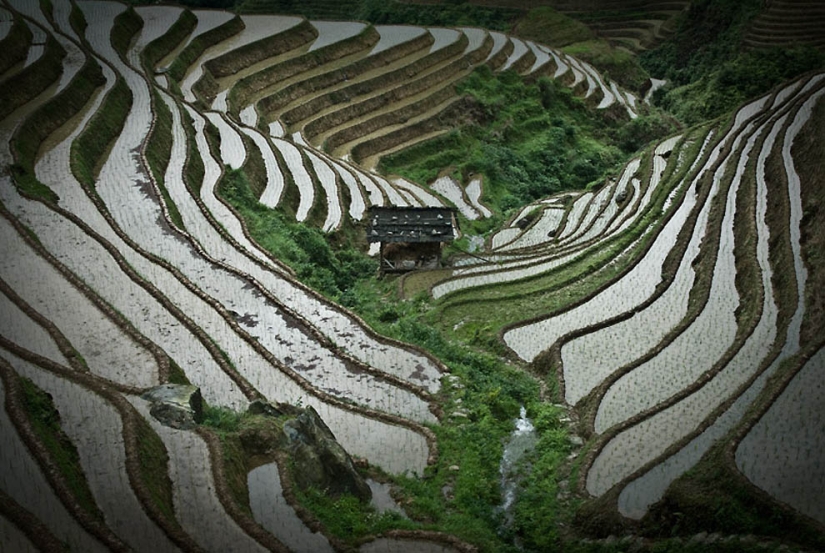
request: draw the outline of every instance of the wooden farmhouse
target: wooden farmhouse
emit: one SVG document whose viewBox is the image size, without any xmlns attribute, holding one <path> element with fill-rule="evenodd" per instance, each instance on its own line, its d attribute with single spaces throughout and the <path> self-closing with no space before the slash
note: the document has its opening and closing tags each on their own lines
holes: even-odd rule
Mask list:
<svg viewBox="0 0 825 553">
<path fill-rule="evenodd" d="M 367 229 L 367 242 L 372 243 L 380 243 L 380 272 L 404 272 L 420 269 L 440 268 L 441 258 L 441 250 L 443 243 L 454 240 L 458 229 L 454 209 L 439 207 L 370 207 Z"/>
</svg>

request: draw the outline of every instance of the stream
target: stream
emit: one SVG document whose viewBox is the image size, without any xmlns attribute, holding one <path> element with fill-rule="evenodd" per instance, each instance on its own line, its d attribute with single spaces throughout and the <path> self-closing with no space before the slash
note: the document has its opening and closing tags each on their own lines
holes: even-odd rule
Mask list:
<svg viewBox="0 0 825 553">
<path fill-rule="evenodd" d="M 522 405 L 519 417 L 515 422 L 515 427 L 505 448 L 500 464 L 500 479 L 502 502 L 496 511 L 504 513 L 503 527 L 506 528 L 512 525 L 513 519 L 512 509 L 518 494 L 518 488 L 523 477 L 521 469 L 521 459 L 536 446 L 537 436 L 532 423 L 526 416 L 526 409 Z"/>
</svg>

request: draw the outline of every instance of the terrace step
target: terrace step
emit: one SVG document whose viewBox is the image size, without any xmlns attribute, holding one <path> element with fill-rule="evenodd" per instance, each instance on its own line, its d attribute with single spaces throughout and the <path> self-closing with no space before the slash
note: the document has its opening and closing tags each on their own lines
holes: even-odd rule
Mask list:
<svg viewBox="0 0 825 553">
<path fill-rule="evenodd" d="M 399 64 L 394 67 L 399 67 L 411 62 L 410 56 L 421 57 L 426 55 L 424 50 L 433 44 L 434 38 L 428 33 L 421 33 L 413 39 L 394 45 L 375 54 L 371 53 L 361 59 L 340 67 L 310 75 L 305 79 L 280 86 L 277 91 L 267 91 L 267 95 L 258 100 L 258 110 L 267 121 L 272 121 L 293 102 L 302 103 L 319 94 L 338 88 L 345 88 L 347 81 L 354 79 L 364 80 L 385 71 L 389 64 Z M 389 33 L 391 29 L 385 29 L 384 33 Z"/>
<path fill-rule="evenodd" d="M 449 46 L 428 54 L 414 63 L 400 67 L 394 71 L 381 73 L 372 78 L 360 81 L 324 94 L 282 113 L 281 118 L 285 124 L 305 128 L 307 136 L 311 138 L 322 132 L 360 116 L 380 106 L 402 99 L 429 83 L 442 74 L 453 72 L 458 68 L 455 62 L 464 58 L 462 54 L 468 43 L 467 36 L 462 34 L 460 40 Z M 342 109 L 341 104 L 348 104 Z M 346 116 L 344 110 L 351 114 Z"/>
</svg>

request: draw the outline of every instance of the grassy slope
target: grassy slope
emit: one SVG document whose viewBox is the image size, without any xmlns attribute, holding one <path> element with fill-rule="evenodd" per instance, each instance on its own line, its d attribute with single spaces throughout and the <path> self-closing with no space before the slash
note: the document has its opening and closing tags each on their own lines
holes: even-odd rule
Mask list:
<svg viewBox="0 0 825 553">
<path fill-rule="evenodd" d="M 565 87 L 545 77 L 534 83 L 528 83 L 510 71 L 495 75 L 484 65 L 458 84 L 457 91 L 473 98 L 476 108 L 466 115 L 466 125 L 446 135 L 402 151 L 382 160 L 381 168 L 386 172 L 398 173 L 421 183 L 431 182 L 444 168 L 453 171 L 463 182 L 470 174 L 481 173 L 485 178 L 485 201 L 496 212 L 506 216 L 511 210 L 537 199 L 563 190 L 582 189 L 594 182 L 599 182 L 607 174 L 616 172 L 628 153 L 618 146 L 640 146 L 640 122 L 612 121 L 589 109 Z M 643 134 L 645 143 L 672 130 L 660 116 L 651 116 L 657 122 Z M 463 229 L 474 228 L 481 233 L 501 221 L 495 220 L 466 226 L 462 221 Z"/>
</svg>

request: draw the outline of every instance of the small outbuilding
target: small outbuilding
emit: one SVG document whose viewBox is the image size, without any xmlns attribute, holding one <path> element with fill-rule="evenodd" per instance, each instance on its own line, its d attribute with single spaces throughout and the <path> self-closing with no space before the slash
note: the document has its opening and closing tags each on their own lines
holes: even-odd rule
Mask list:
<svg viewBox="0 0 825 553">
<path fill-rule="evenodd" d="M 440 268 L 442 243 L 454 240 L 458 229 L 454 209 L 442 207 L 372 207 L 369 211 L 367 230 L 367 242 L 372 243 L 380 243 L 380 272 L 404 272 L 420 269 Z"/>
</svg>

